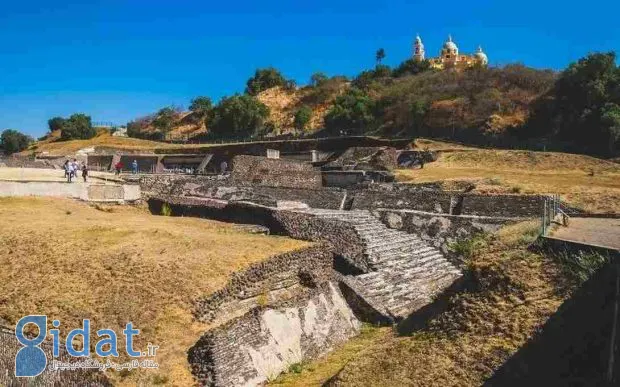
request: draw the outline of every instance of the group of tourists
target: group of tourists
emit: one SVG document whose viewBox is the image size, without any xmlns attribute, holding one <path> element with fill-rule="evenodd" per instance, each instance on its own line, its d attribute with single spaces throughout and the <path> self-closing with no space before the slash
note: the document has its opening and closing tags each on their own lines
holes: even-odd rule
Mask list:
<svg viewBox="0 0 620 387">
<path fill-rule="evenodd" d="M 81 170 L 84 182 L 88 181 L 87 180 L 88 172 L 88 168 L 86 163 L 82 162 L 80 166 L 76 158 L 72 160 L 74 161 L 68 160 L 65 161 L 64 166 L 65 177 L 67 180 L 67 182 L 72 182 L 72 179 L 77 177 L 79 171 Z"/>
</svg>

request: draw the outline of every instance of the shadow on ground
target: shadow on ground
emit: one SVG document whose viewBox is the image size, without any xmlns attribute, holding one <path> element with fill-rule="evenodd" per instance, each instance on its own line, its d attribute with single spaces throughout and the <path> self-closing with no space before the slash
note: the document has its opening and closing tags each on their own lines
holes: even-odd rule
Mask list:
<svg viewBox="0 0 620 387">
<path fill-rule="evenodd" d="M 620 341 L 617 332 L 612 346 L 613 326 L 619 324 L 615 320 L 619 266 L 615 264 L 609 264 L 602 268 L 586 282 L 581 287 L 573 296 L 565 301 L 554 315 L 550 317 L 539 333 L 515 354 L 485 382 L 485 386 L 610 386 L 620 384 Z M 611 352 L 612 347 L 615 354 Z"/>
</svg>

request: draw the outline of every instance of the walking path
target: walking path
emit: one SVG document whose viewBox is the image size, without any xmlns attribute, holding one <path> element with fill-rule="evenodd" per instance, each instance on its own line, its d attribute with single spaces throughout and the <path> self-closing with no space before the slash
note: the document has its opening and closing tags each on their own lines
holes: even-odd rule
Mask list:
<svg viewBox="0 0 620 387">
<path fill-rule="evenodd" d="M 568 227 L 560 227 L 551 234 L 555 238 L 562 239 L 613 248 L 620 249 L 620 219 L 600 218 L 581 218 L 571 217 Z"/>
</svg>

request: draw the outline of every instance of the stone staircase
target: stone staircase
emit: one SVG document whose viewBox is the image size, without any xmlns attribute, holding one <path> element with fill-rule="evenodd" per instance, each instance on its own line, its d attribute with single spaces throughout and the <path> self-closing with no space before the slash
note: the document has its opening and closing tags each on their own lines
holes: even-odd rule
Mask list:
<svg viewBox="0 0 620 387">
<path fill-rule="evenodd" d="M 364 243 L 364 252 L 370 268 L 366 274 L 345 276 L 345 283 L 375 310 L 383 315 L 396 320 L 402 319 L 424 306 L 432 302 L 434 298 L 462 276 L 461 272 L 447 260 L 439 250 L 429 245 L 417 236 L 389 228 L 367 211 L 350 211 L 311 209 L 298 210 L 321 218 L 351 223 Z"/>
</svg>

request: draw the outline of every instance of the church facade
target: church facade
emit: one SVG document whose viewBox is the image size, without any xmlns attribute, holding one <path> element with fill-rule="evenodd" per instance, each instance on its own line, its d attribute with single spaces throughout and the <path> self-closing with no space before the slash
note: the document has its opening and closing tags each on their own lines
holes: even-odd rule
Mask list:
<svg viewBox="0 0 620 387">
<path fill-rule="evenodd" d="M 478 65 L 487 66 L 488 64 L 488 56 L 483 52 L 481 47 L 479 45 L 477 52 L 473 54 L 460 54 L 457 46 L 453 41 L 450 35 L 443 46 L 438 57 L 428 58 L 432 68 L 441 70 L 448 69 L 453 69 L 460 70 Z M 414 41 L 413 54 L 413 59 L 421 61 L 426 59 L 424 46 L 419 34 Z"/>
</svg>

